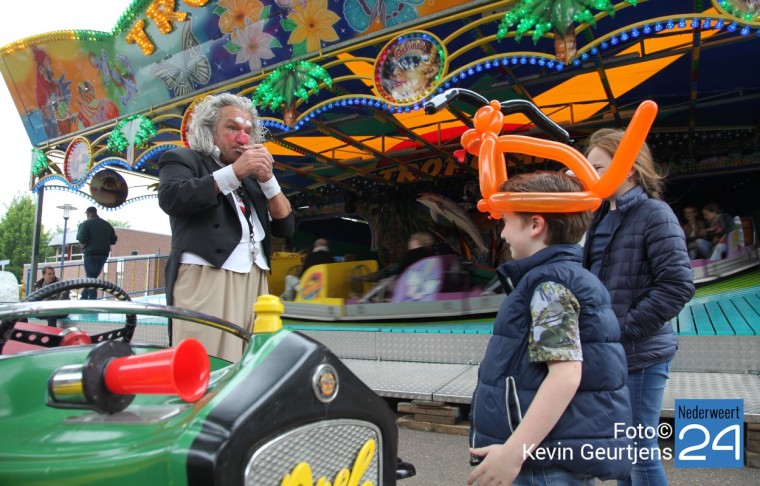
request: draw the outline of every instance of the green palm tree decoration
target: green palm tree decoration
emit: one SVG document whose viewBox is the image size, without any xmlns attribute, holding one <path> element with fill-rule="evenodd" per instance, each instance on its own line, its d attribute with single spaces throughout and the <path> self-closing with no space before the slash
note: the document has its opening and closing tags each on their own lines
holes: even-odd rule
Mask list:
<svg viewBox="0 0 760 486">
<path fill-rule="evenodd" d="M 735 0 L 719 0 L 719 5 L 730 14 L 745 21 L 749 22 L 758 21 L 756 17 L 760 17 L 760 7 L 758 7 L 757 3 L 748 1 L 742 2 Z M 746 8 L 743 12 L 742 7 Z"/>
<path fill-rule="evenodd" d="M 597 25 L 592 9 L 598 11 L 606 11 L 614 18 L 615 10 L 614 4 L 608 0 L 521 0 L 513 6 L 511 10 L 507 12 L 501 21 L 496 37 L 498 41 L 506 36 L 510 29 L 514 28 L 516 41 L 520 41 L 525 32 L 533 30 L 532 38 L 535 44 L 546 33 L 551 30 L 555 36 L 555 53 L 558 59 L 564 62 L 573 57 L 576 51 L 575 23 L 585 22 L 592 26 Z M 633 6 L 637 6 L 637 0 L 623 0 Z"/>
<path fill-rule="evenodd" d="M 309 96 L 309 91 L 318 92 L 320 82 L 332 87 L 332 79 L 325 69 L 318 65 L 308 61 L 302 60 L 289 63 L 276 69 L 262 81 L 252 96 L 254 103 L 261 107 L 269 107 L 274 110 L 281 108 L 283 112 L 283 120 L 287 126 L 292 127 L 295 121 L 296 114 L 295 110 L 298 100 L 305 102 Z"/>
<path fill-rule="evenodd" d="M 44 174 L 47 170 L 49 166 L 48 160 L 45 154 L 41 149 L 37 148 L 32 148 L 32 174 L 38 177 Z"/>
<path fill-rule="evenodd" d="M 156 130 L 152 121 L 144 115 L 138 114 L 133 114 L 121 120 L 112 131 L 107 143 L 107 148 L 113 152 L 118 153 L 123 152 L 126 148 L 127 154 L 126 160 L 130 166 L 134 163 L 134 151 L 135 147 L 142 147 L 146 146 L 150 138 L 156 136 Z"/>
</svg>

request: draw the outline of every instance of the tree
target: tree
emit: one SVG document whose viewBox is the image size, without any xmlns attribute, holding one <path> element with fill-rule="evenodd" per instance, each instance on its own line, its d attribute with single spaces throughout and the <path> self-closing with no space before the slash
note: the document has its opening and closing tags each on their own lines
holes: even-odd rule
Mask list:
<svg viewBox="0 0 760 486">
<path fill-rule="evenodd" d="M 0 259 L 7 259 L 11 262 L 6 266 L 6 270 L 12 272 L 19 281 L 23 280 L 23 265 L 31 262 L 36 208 L 34 201 L 29 195 L 15 196 L 10 205 L 6 206 L 7 211 L 0 221 Z M 40 239 L 41 254 L 49 251 L 48 246 L 49 236 L 41 232 Z"/>
</svg>

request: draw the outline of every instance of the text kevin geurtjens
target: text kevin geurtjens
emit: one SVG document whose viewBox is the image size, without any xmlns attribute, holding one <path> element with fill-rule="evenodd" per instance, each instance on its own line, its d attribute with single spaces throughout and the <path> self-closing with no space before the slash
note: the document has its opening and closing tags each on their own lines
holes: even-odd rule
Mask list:
<svg viewBox="0 0 760 486">
<path fill-rule="evenodd" d="M 672 452 L 670 448 L 664 448 L 654 447 L 650 448 L 637 446 L 635 441 L 627 446 L 615 447 L 595 447 L 591 444 L 584 444 L 578 449 L 566 446 L 562 446 L 560 441 L 556 445 L 535 447 L 535 444 L 523 444 L 523 459 L 538 461 L 574 461 L 577 452 L 582 460 L 593 460 L 597 461 L 610 460 L 614 461 L 627 460 L 635 464 L 641 460 L 668 460 L 672 458 Z"/>
</svg>

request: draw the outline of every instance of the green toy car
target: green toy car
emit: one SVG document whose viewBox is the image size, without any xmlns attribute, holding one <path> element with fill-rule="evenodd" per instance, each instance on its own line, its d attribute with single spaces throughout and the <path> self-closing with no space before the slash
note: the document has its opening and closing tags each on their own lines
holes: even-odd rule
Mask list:
<svg viewBox="0 0 760 486">
<path fill-rule="evenodd" d="M 414 475 L 414 467 L 397 459 L 398 430 L 390 406 L 367 387 L 323 345 L 296 332 L 281 329 L 278 314 L 283 306 L 276 297 L 266 296 L 256 303 L 257 319 L 253 334 L 225 321 L 173 307 L 113 301 L 61 301 L 0 304 L 0 346 L 19 341 L 40 349 L 0 355 L 0 485 L 96 484 L 121 485 L 394 485 L 398 479 Z M 187 340 L 170 350 L 152 345 L 129 344 L 135 320 L 130 318 L 123 332 L 108 333 L 117 340 L 79 335 L 72 346 L 60 345 L 72 332 L 62 336 L 58 329 L 17 322 L 29 317 L 59 314 L 63 311 L 80 313 L 99 312 L 152 315 L 198 322 L 231 332 L 249 342 L 241 362 L 231 364 L 207 355 L 198 341 Z M 90 338 L 101 343 L 84 345 Z"/>
</svg>

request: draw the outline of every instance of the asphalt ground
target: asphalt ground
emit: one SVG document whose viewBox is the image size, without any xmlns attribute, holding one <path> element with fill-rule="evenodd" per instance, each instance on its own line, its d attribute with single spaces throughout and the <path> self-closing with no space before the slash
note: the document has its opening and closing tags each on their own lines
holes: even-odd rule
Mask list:
<svg viewBox="0 0 760 486">
<path fill-rule="evenodd" d="M 399 457 L 415 466 L 417 473 L 415 477 L 399 481 L 399 486 L 458 486 L 466 484 L 466 479 L 472 468 L 469 464 L 468 442 L 465 436 L 415 430 L 400 427 L 399 432 Z M 679 486 L 755 486 L 760 485 L 760 468 L 722 469 L 689 469 L 675 468 L 672 459 L 664 462 L 665 471 L 670 485 Z M 597 481 L 597 484 L 608 486 L 615 485 L 616 481 Z M 672 441 L 661 441 L 660 447 L 673 447 Z"/>
</svg>

